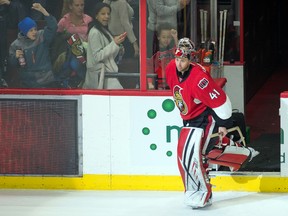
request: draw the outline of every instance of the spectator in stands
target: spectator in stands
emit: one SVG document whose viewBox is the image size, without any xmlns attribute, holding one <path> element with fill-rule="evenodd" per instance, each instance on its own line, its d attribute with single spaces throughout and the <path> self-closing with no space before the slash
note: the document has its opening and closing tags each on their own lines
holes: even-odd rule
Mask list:
<svg viewBox="0 0 288 216">
<path fill-rule="evenodd" d="M 138 57 L 139 55 L 139 48 L 137 40 L 134 33 L 133 28 L 132 20 L 134 15 L 134 11 L 133 9 L 126 0 L 105 0 L 102 2 L 109 4 L 111 7 L 111 18 L 109 22 L 108 27 L 111 32 L 114 36 L 117 35 L 124 34 L 122 33 L 127 32 L 127 38 L 124 42 L 125 55 L 130 57 L 131 56 Z M 131 55 L 131 51 L 134 50 L 133 54 Z M 133 47 L 133 49 L 130 48 Z"/>
<path fill-rule="evenodd" d="M 156 52 L 160 51 L 161 52 L 173 49 L 173 52 L 178 42 L 178 35 L 177 30 L 172 27 L 173 26 L 168 23 L 164 23 L 160 25 L 159 25 L 156 32 L 157 38 L 156 48 Z"/>
<path fill-rule="evenodd" d="M 20 0 L 0 0 L 0 50 L 0 88 L 3 87 L 8 87 L 8 85 L 4 78 L 3 78 L 6 74 L 6 69 L 8 56 L 7 37 L 7 30 L 10 29 L 16 29 L 17 27 L 18 22 L 23 19 L 26 15 L 23 9 L 23 6 Z"/>
<path fill-rule="evenodd" d="M 147 59 L 147 71 L 150 73 L 156 73 L 158 76 L 158 84 L 157 89 L 167 89 L 168 87 L 165 81 L 165 72 L 166 66 L 171 60 L 175 58 L 174 54 L 175 52 L 175 48 L 178 43 L 178 35 L 177 30 L 173 29 L 171 25 L 169 23 L 160 24 L 157 30 L 157 35 L 156 52 L 152 57 Z M 150 89 L 154 89 L 155 87 L 151 79 L 148 79 L 148 88 Z"/>
<path fill-rule="evenodd" d="M 54 76 L 50 59 L 49 46 L 57 30 L 57 22 L 55 18 L 47 12 L 45 8 L 39 3 L 34 3 L 31 8 L 38 11 L 43 14 L 47 25 L 43 30 L 37 30 L 37 25 L 35 21 L 29 17 L 24 18 L 18 25 L 20 31 L 16 40 L 10 45 L 9 54 L 9 62 L 14 65 L 18 65 L 19 70 L 20 82 L 20 87 L 31 88 L 56 87 L 56 84 Z M 24 56 L 25 61 L 22 60 Z"/>
<path fill-rule="evenodd" d="M 72 34 L 78 34 L 82 41 L 83 42 L 87 42 L 88 37 L 87 34 L 88 29 L 88 25 L 92 20 L 92 19 L 89 15 L 85 14 L 84 13 L 84 0 L 66 0 L 67 4 L 63 6 L 68 7 L 62 10 L 68 10 L 68 12 L 62 17 L 58 23 L 58 28 L 57 32 L 61 32 L 66 31 Z"/>
<path fill-rule="evenodd" d="M 58 37 L 54 40 L 62 40 L 64 45 L 69 46 L 69 49 L 65 49 L 65 58 L 63 58 L 62 52 L 53 63 L 54 69 L 64 88 L 68 88 L 81 87 L 84 81 L 86 72 L 86 52 L 88 36 L 87 37 L 88 28 L 88 24 L 93 20 L 90 16 L 84 13 L 84 0 L 66 0 L 64 6 L 63 10 L 68 12 L 62 17 L 58 23 L 58 28 L 57 32 L 63 33 L 64 37 Z M 71 50 L 71 55 L 66 51 Z M 77 41 L 78 37 L 81 39 Z M 69 41 L 69 45 L 66 43 Z M 81 49 L 74 49 L 79 48 Z M 77 42 L 77 44 L 74 43 Z"/>
<path fill-rule="evenodd" d="M 184 8 L 184 7 L 190 3 L 190 0 L 156 0 L 158 1 L 152 0 L 147 0 L 148 14 L 147 35 L 147 57 L 151 57 L 154 53 L 155 55 L 156 49 L 155 44 L 157 40 L 156 31 L 159 25 L 165 23 L 169 23 L 172 27 L 172 28 L 177 30 L 177 12 Z"/>
<path fill-rule="evenodd" d="M 122 89 L 122 86 L 117 78 L 109 78 L 105 77 L 105 73 L 114 72 L 118 72 L 118 67 L 115 61 L 115 57 L 116 57 L 120 49 L 120 44 L 122 44 L 126 37 L 126 33 L 121 34 L 118 36 L 113 37 L 111 33 L 108 28 L 108 25 L 110 17 L 111 9 L 110 5 L 105 3 L 100 2 L 95 5 L 94 10 L 93 21 L 89 24 L 88 35 L 87 60 L 87 68 L 85 80 L 83 88 L 106 89 Z M 98 79 L 99 74 L 100 78 Z"/>
</svg>

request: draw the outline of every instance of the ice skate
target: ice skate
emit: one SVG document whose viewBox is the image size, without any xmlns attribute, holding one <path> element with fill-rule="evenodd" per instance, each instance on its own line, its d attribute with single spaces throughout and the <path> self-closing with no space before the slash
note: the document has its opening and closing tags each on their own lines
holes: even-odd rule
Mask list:
<svg viewBox="0 0 288 216">
<path fill-rule="evenodd" d="M 200 207 L 201 206 L 192 206 L 191 205 L 192 209 L 199 209 L 208 207 L 212 205 L 212 199 L 209 199 L 205 205 Z"/>
<path fill-rule="evenodd" d="M 194 202 L 190 200 L 188 203 L 186 199 L 186 202 L 185 202 L 187 206 L 189 206 L 193 209 L 199 209 L 208 207 L 212 205 L 212 193 L 209 199 L 205 204 L 200 206 L 198 203 L 198 205 Z"/>
</svg>

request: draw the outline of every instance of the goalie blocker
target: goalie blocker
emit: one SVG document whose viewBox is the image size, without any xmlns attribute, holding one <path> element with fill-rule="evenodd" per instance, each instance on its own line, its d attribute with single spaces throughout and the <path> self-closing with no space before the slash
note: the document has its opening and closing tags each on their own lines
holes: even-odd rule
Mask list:
<svg viewBox="0 0 288 216">
<path fill-rule="evenodd" d="M 200 208 L 212 204 L 212 193 L 210 181 L 208 174 L 208 163 L 229 167 L 231 171 L 237 171 L 259 153 L 252 148 L 242 145 L 238 142 L 233 141 L 226 136 L 222 140 L 218 137 L 212 139 L 216 139 L 216 144 L 209 150 L 204 149 L 203 130 L 199 128 L 189 127 L 183 127 L 181 131 L 178 143 L 177 152 L 178 166 L 185 189 L 185 203 L 193 208 Z"/>
</svg>

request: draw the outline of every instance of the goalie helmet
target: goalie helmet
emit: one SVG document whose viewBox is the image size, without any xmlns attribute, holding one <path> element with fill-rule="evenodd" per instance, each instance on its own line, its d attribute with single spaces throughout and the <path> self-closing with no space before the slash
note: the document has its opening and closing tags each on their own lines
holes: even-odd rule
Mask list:
<svg viewBox="0 0 288 216">
<path fill-rule="evenodd" d="M 188 38 L 184 37 L 185 38 L 180 39 L 178 43 L 177 47 L 175 51 L 175 55 L 176 57 L 187 58 L 190 60 L 193 60 L 195 56 L 196 52 L 195 48 L 195 44 Z"/>
</svg>

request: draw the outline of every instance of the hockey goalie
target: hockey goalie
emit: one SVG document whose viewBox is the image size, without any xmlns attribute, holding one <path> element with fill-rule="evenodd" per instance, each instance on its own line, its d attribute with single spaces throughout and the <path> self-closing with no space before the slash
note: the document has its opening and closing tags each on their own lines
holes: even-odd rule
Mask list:
<svg viewBox="0 0 288 216">
<path fill-rule="evenodd" d="M 167 83 L 172 92 L 173 99 L 180 112 L 180 115 L 183 120 L 183 127 L 181 131 L 178 143 L 177 152 L 178 167 L 182 178 L 185 190 L 185 203 L 193 208 L 201 208 L 212 204 L 212 191 L 207 169 L 210 164 L 214 164 L 229 167 L 231 171 L 236 171 L 254 158 L 259 152 L 243 144 L 243 139 L 237 140 L 230 134 L 229 129 L 233 126 L 232 111 L 232 106 L 229 97 L 222 89 L 211 77 L 205 68 L 195 62 L 194 59 L 196 53 L 194 44 L 189 38 L 183 38 L 179 40 L 175 53 L 175 59 L 169 62 L 166 68 L 166 75 Z"/>
</svg>

